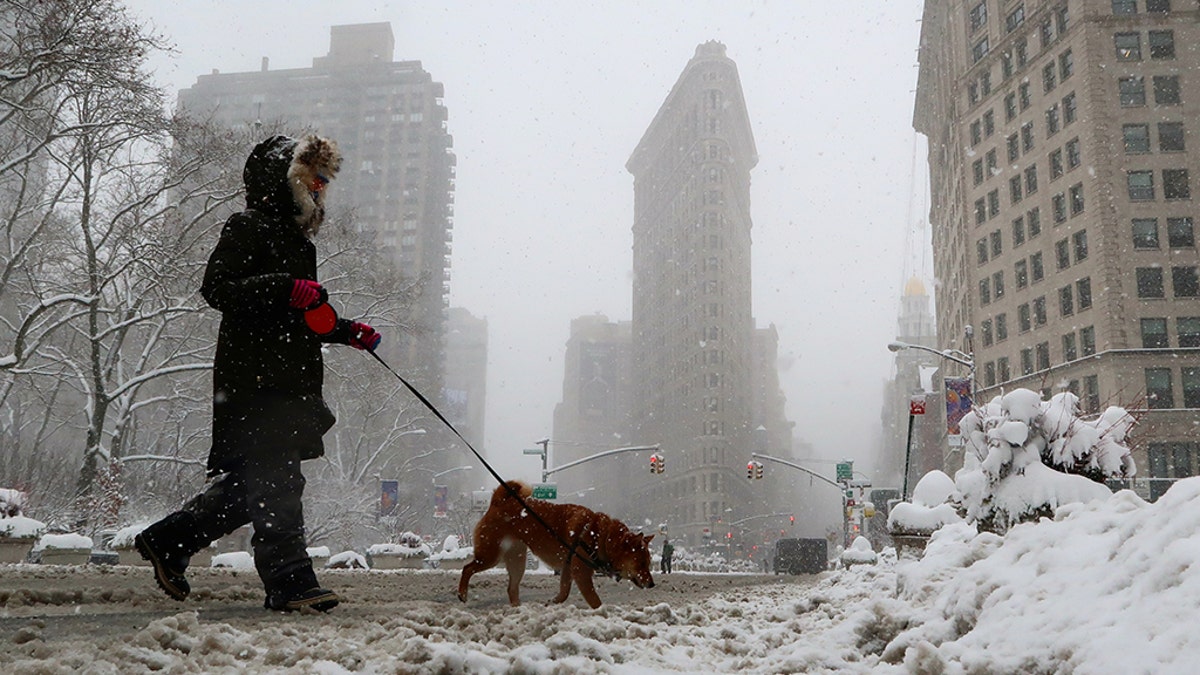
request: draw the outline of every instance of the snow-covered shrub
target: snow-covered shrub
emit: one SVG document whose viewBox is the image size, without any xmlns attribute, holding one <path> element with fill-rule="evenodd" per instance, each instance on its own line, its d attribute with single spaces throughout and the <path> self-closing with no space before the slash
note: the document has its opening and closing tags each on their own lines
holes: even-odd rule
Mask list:
<svg viewBox="0 0 1200 675">
<path fill-rule="evenodd" d="M 1086 421 L 1078 418 L 1078 396 L 1064 391 L 1043 402 L 1039 394 L 1027 389 L 1016 389 L 967 414 L 960 424 L 968 448 L 968 466 L 956 475 L 957 500 L 964 515 L 982 530 L 1003 533 L 1016 523 L 1052 516 L 1058 505 L 1107 498 L 1112 492 L 1101 482 L 1107 479 L 1130 479 L 1137 471 L 1125 439 L 1135 420 L 1121 407 L 1109 407 L 1096 420 Z"/>
<path fill-rule="evenodd" d="M 911 502 L 897 503 L 890 512 L 888 518 L 888 531 L 892 534 L 928 535 L 948 523 L 962 520 L 954 506 L 949 502 L 956 489 L 954 481 L 942 471 L 934 470 L 922 477 L 915 487 Z"/>
<path fill-rule="evenodd" d="M 351 550 L 347 550 L 330 557 L 324 567 L 334 569 L 369 569 L 365 556 Z"/>
<path fill-rule="evenodd" d="M 879 558 L 873 550 L 870 541 L 865 537 L 859 536 L 854 539 L 849 549 L 847 549 L 840 554 L 840 561 L 844 567 L 848 567 L 859 564 L 875 564 Z"/>
</svg>

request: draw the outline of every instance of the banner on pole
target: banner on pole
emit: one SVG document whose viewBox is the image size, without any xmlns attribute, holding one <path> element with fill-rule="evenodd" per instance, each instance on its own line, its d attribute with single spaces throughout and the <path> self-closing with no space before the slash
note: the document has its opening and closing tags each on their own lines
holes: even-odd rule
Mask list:
<svg viewBox="0 0 1200 675">
<path fill-rule="evenodd" d="M 433 514 L 435 518 L 444 518 L 448 516 L 449 500 L 449 488 L 445 485 L 434 485 L 434 510 Z"/>
<path fill-rule="evenodd" d="M 397 507 L 399 494 L 397 480 L 381 480 L 381 489 L 380 516 L 389 516 L 393 514 Z"/>
<path fill-rule="evenodd" d="M 971 381 L 969 377 L 961 378 L 945 378 L 945 390 L 947 433 L 951 439 L 961 438 L 961 433 L 959 424 L 963 417 L 971 410 L 972 403 Z"/>
</svg>

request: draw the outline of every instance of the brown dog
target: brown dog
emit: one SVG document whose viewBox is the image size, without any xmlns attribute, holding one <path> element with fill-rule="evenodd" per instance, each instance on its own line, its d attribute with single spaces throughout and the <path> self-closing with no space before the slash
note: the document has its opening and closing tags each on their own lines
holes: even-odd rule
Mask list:
<svg viewBox="0 0 1200 675">
<path fill-rule="evenodd" d="M 519 606 L 519 586 L 525 571 L 526 550 L 530 551 L 552 568 L 560 571 L 560 591 L 552 601 L 559 604 L 567 599 L 573 579 L 590 608 L 597 608 L 602 604 L 593 584 L 593 573 L 597 571 L 614 576 L 617 580 L 627 578 L 640 588 L 650 588 L 655 585 L 651 576 L 649 541 L 654 537 L 634 533 L 623 523 L 605 514 L 575 504 L 559 504 L 531 498 L 532 488 L 521 481 L 511 481 L 495 490 L 488 509 L 476 526 L 474 532 L 474 559 L 463 568 L 456 596 L 465 603 L 470 579 L 476 573 L 494 567 L 503 559 L 508 573 L 508 596 L 512 606 Z M 529 513 L 511 493 L 510 489 L 520 495 L 526 505 L 544 521 L 545 525 Z M 576 546 L 573 555 L 567 547 Z"/>
</svg>

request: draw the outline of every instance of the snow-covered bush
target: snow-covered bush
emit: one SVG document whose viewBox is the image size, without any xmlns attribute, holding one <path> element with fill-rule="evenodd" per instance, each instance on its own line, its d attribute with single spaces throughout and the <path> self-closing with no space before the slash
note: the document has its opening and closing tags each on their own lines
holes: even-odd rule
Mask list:
<svg viewBox="0 0 1200 675">
<path fill-rule="evenodd" d="M 960 516 L 950 501 L 956 489 L 955 482 L 943 472 L 934 470 L 922 477 L 915 487 L 911 502 L 902 502 L 895 505 L 890 512 L 888 518 L 888 531 L 892 534 L 928 535 L 948 523 L 961 521 Z"/>
<path fill-rule="evenodd" d="M 449 535 L 443 542 L 441 550 L 429 556 L 429 561 L 437 567 L 455 565 L 461 566 L 461 564 L 470 561 L 473 557 L 473 547 L 469 546 L 464 547 L 460 545 L 459 537 L 455 535 Z"/>
<path fill-rule="evenodd" d="M 325 566 L 331 569 L 369 569 L 365 556 L 351 550 L 347 550 L 330 557 Z"/>
<path fill-rule="evenodd" d="M 1121 407 L 1110 407 L 1092 422 L 1078 418 L 1078 396 L 1064 391 L 1043 402 L 1039 394 L 1027 389 L 1016 389 L 967 414 L 960 424 L 968 448 L 968 465 L 956 475 L 957 500 L 964 515 L 982 530 L 1002 533 L 1016 523 L 1052 516 L 1058 505 L 1107 498 L 1112 492 L 1101 482 L 1107 479 L 1130 479 L 1137 471 L 1125 439 L 1135 420 Z"/>
<path fill-rule="evenodd" d="M 850 547 L 841 553 L 839 558 L 843 567 L 849 567 L 860 564 L 875 564 L 878 560 L 878 555 L 873 551 L 870 541 L 865 537 L 859 536 L 855 538 Z"/>
<path fill-rule="evenodd" d="M 403 532 L 397 539 L 397 543 L 377 544 L 370 546 L 367 552 L 368 557 L 378 555 L 384 555 L 411 558 L 427 558 L 432 552 L 430 546 L 423 541 L 420 536 L 410 532 Z"/>
</svg>

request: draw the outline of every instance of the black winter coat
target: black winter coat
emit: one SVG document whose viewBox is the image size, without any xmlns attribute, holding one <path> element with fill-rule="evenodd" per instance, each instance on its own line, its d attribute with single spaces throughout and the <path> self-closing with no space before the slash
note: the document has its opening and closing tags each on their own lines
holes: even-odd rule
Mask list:
<svg viewBox="0 0 1200 675">
<path fill-rule="evenodd" d="M 208 263 L 200 293 L 222 315 L 214 364 L 213 443 L 207 466 L 210 475 L 225 472 L 259 452 L 297 452 L 302 460 L 323 455 L 322 436 L 336 420 L 322 398 L 323 372 L 321 342 L 349 343 L 350 321 L 341 318 L 332 334 L 317 337 L 305 324 L 302 311 L 288 306 L 294 279 L 317 280 L 316 248 L 295 222 L 295 209 L 281 201 L 289 194 L 276 188 L 280 180 L 286 187 L 286 166 L 254 165 L 254 156 L 246 166 L 248 209 L 229 218 Z M 274 185 L 268 193 L 256 188 L 266 182 Z"/>
</svg>

